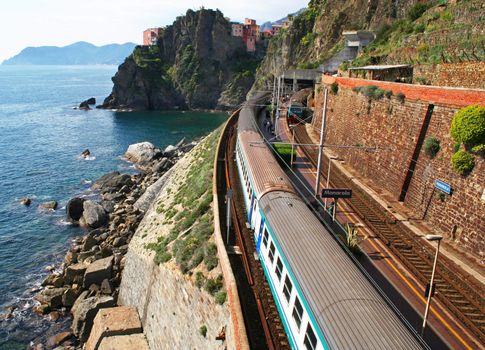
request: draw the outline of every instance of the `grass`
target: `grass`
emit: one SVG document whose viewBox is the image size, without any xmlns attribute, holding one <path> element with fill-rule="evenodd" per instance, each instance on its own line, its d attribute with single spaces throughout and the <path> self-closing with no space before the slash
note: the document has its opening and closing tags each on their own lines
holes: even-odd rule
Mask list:
<svg viewBox="0 0 485 350">
<path fill-rule="evenodd" d="M 279 163 L 283 162 L 287 165 L 290 166 L 291 160 L 292 146 L 289 144 L 285 144 L 276 143 L 274 146 L 276 153 L 281 157 L 276 157 Z M 293 150 L 293 156 L 296 156 L 296 152 L 297 151 Z"/>
<path fill-rule="evenodd" d="M 194 160 L 188 166 L 185 179 L 181 179 L 180 186 L 171 203 L 159 203 L 156 210 L 158 214 L 163 215 L 164 225 L 171 223 L 172 227 L 166 235 L 158 237 L 156 242 L 147 244 L 146 248 L 155 251 L 154 263 L 162 264 L 172 260 L 184 274 L 192 273 L 197 269 L 194 276 L 194 282 L 197 287 L 203 288 L 213 296 L 223 287 L 222 275 L 216 278 L 207 278 L 208 273 L 218 266 L 217 247 L 211 240 L 214 230 L 214 219 L 211 205 L 213 200 L 212 188 L 213 161 L 220 130 L 214 132 L 195 149 L 192 155 Z"/>
</svg>

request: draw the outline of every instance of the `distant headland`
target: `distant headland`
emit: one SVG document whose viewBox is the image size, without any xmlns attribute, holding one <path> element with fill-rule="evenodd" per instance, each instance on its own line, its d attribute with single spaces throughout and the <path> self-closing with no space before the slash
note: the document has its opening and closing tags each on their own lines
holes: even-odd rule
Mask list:
<svg viewBox="0 0 485 350">
<path fill-rule="evenodd" d="M 136 44 L 132 43 L 118 44 L 110 44 L 102 46 L 96 46 L 87 42 L 78 42 L 62 47 L 50 46 L 32 47 L 28 47 L 24 49 L 18 54 L 11 58 L 4 61 L 2 65 L 80 65 L 103 64 L 111 64 L 116 65 L 122 63 L 125 58 L 131 54 Z"/>
</svg>

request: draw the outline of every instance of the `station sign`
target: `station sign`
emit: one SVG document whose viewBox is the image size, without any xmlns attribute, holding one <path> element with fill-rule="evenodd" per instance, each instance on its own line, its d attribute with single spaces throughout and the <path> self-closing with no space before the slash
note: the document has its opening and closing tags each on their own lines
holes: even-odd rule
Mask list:
<svg viewBox="0 0 485 350">
<path fill-rule="evenodd" d="M 350 189 L 327 188 L 326 189 L 325 187 L 322 191 L 322 198 L 351 198 L 352 196 L 352 190 Z"/>
<path fill-rule="evenodd" d="M 448 184 L 444 182 L 437 179 L 435 181 L 435 187 L 441 191 L 449 195 L 451 195 L 451 185 Z"/>
</svg>

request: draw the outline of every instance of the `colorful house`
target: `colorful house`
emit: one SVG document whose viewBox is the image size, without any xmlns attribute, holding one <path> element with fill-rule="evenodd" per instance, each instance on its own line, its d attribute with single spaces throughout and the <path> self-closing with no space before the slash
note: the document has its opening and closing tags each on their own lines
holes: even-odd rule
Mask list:
<svg viewBox="0 0 485 350">
<path fill-rule="evenodd" d="M 143 45 L 149 46 L 152 45 L 156 45 L 157 41 L 158 38 L 161 32 L 161 28 L 149 28 L 143 32 Z"/>
</svg>

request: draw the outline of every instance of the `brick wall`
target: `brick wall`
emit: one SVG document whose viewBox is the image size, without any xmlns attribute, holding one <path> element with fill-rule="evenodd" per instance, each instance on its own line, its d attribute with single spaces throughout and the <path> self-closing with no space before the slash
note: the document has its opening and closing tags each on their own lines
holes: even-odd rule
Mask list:
<svg viewBox="0 0 485 350">
<path fill-rule="evenodd" d="M 414 82 L 421 83 L 426 82 L 426 84 L 439 86 L 458 87 L 485 89 L 485 62 L 463 62 L 465 63 L 452 64 L 418 65 L 414 65 Z"/>
<path fill-rule="evenodd" d="M 368 178 L 372 187 L 378 192 L 382 189 L 389 193 L 396 201 L 399 197 L 429 103 L 435 105 L 426 137 L 433 136 L 441 141 L 441 150 L 434 159 L 430 159 L 422 150 L 419 155 L 416 168 L 405 200 L 404 205 L 412 210 L 413 218 L 426 221 L 447 239 L 456 243 L 457 247 L 481 257 L 485 258 L 485 242 L 481 236 L 485 230 L 485 203 L 481 198 L 485 183 L 485 160 L 475 155 L 476 167 L 468 177 L 461 176 L 452 170 L 451 163 L 454 142 L 449 135 L 449 126 L 454 115 L 460 107 L 481 101 L 485 105 L 485 91 L 431 87 L 343 78 L 323 77 L 324 86 L 336 81 L 340 85 L 337 95 L 329 94 L 327 120 L 328 124 L 326 144 L 377 147 L 376 151 L 365 149 L 353 149 L 333 148 L 332 152 L 345 159 L 346 163 L 363 176 Z M 353 92 L 351 88 L 360 85 L 378 85 L 382 88 L 395 92 L 402 91 L 407 95 L 403 104 L 394 97 L 369 102 L 365 96 Z M 438 198 L 436 190 L 433 194 L 433 185 L 436 178 L 452 185 L 454 195 L 445 197 L 444 201 Z M 313 123 L 318 130 L 321 124 L 322 92 L 317 95 L 317 118 Z"/>
</svg>

